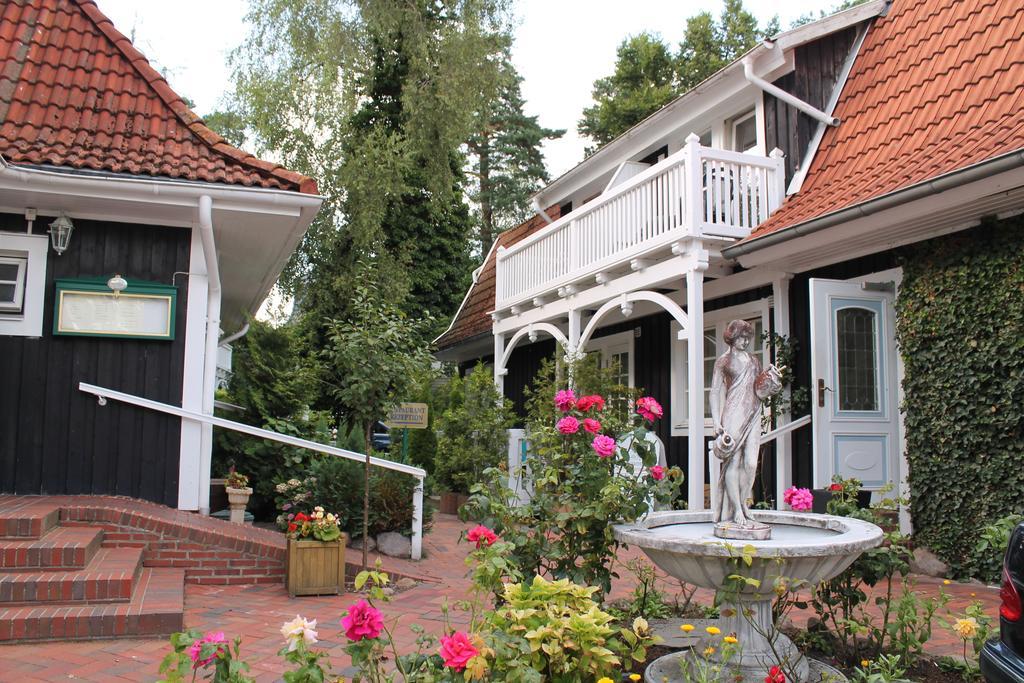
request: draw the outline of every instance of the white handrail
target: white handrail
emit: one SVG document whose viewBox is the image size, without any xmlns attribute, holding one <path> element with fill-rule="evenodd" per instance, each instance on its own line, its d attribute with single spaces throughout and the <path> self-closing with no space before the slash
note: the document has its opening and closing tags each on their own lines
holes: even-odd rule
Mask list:
<svg viewBox="0 0 1024 683">
<path fill-rule="evenodd" d="M 760 441 L 761 445 L 767 444 L 781 436 L 810 423 L 811 419 L 811 415 L 806 415 L 762 435 L 761 434 Z"/>
<path fill-rule="evenodd" d="M 164 413 L 293 446 L 365 463 L 367 455 L 279 433 L 210 415 L 206 415 L 148 399 L 82 382 L 79 382 L 79 389 L 84 392 L 96 395 L 103 405 L 106 399 L 111 399 Z M 412 560 L 420 560 L 422 552 L 423 487 L 426 471 L 418 467 L 370 456 L 370 464 L 376 466 L 411 475 L 418 479 L 413 496 L 413 523 L 411 545 Z"/>
</svg>

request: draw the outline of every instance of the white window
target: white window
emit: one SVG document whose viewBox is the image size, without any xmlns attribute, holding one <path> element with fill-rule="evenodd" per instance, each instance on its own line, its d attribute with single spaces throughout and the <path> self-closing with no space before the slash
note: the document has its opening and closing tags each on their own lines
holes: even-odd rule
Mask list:
<svg viewBox="0 0 1024 683">
<path fill-rule="evenodd" d="M 0 232 L 0 335 L 42 337 L 43 309 L 44 305 L 46 264 L 49 247 L 48 235 Z"/>
<path fill-rule="evenodd" d="M 0 256 L 0 313 L 21 313 L 23 308 L 24 287 L 26 273 L 27 257 Z"/>
<path fill-rule="evenodd" d="M 729 322 L 736 319 L 745 319 L 755 327 L 750 351 L 759 358 L 763 366 L 769 359 L 766 345 L 763 340 L 763 332 L 769 329 L 769 319 L 770 299 L 758 301 L 706 313 L 703 340 L 703 383 L 704 425 L 706 434 L 711 435 L 710 390 L 714 365 L 717 357 L 726 351 L 727 347 L 723 339 L 724 332 Z M 687 436 L 689 397 L 688 393 L 687 340 L 678 340 L 679 324 L 672 322 L 671 383 L 672 397 L 671 412 L 673 436 Z"/>
<path fill-rule="evenodd" d="M 631 387 L 635 386 L 633 342 L 634 344 L 634 331 L 627 331 L 590 340 L 586 346 L 586 353 L 598 353 L 601 367 L 616 367 L 618 374 L 616 378 L 619 384 Z"/>
<path fill-rule="evenodd" d="M 750 111 L 750 112 L 737 117 L 731 121 L 731 131 L 732 149 L 735 151 L 745 153 L 754 151 L 758 148 L 756 111 Z"/>
</svg>

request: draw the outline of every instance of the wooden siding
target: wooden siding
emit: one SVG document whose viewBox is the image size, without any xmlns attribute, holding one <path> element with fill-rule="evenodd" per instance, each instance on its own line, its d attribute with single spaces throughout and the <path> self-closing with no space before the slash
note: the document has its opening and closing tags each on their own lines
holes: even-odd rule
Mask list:
<svg viewBox="0 0 1024 683">
<path fill-rule="evenodd" d="M 819 109 L 824 109 L 830 98 L 841 69 L 854 43 L 857 33 L 856 27 L 852 27 L 796 48 L 794 71 L 775 81 L 774 85 Z M 785 152 L 786 183 L 790 181 L 802 162 L 819 122 L 773 96 L 764 94 L 764 103 L 767 150 L 779 147 Z"/>
<path fill-rule="evenodd" d="M 6 390 L 0 394 L 0 492 L 32 494 L 116 494 L 146 499 L 172 506 L 177 506 L 180 419 L 111 401 L 104 408 L 76 387 L 81 380 L 174 405 L 181 403 L 187 299 L 187 277 L 178 276 L 179 291 L 174 342 L 53 336 L 54 279 L 122 275 L 127 278 L 171 284 L 173 273 L 189 271 L 190 233 L 187 229 L 108 223 L 76 219 L 68 250 L 60 257 L 50 250 L 47 261 L 45 310 L 42 339 L 0 336 L 0 377 Z M 24 231 L 24 217 L 0 214 L 0 230 Z M 35 231 L 45 230 L 46 219 L 37 221 Z"/>
</svg>

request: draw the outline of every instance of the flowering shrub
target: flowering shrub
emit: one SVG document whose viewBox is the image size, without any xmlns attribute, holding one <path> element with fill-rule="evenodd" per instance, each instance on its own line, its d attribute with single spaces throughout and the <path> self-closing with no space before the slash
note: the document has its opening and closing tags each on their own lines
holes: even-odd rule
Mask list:
<svg viewBox="0 0 1024 683">
<path fill-rule="evenodd" d="M 222 631 L 212 631 L 204 634 L 197 629 L 173 634 L 170 638 L 173 651 L 164 657 L 159 668 L 159 673 L 165 676 L 160 683 L 182 683 L 187 680 L 194 680 L 201 673 L 213 683 L 250 683 L 255 680 L 245 675 L 249 670 L 249 665 L 239 659 L 240 639 L 236 638 L 232 647 Z"/>
<path fill-rule="evenodd" d="M 810 490 L 805 488 L 790 487 L 783 492 L 783 502 L 788 505 L 795 511 L 808 511 L 812 509 L 813 505 L 813 496 Z"/>
<path fill-rule="evenodd" d="M 311 536 L 316 540 L 326 542 L 336 541 L 342 536 L 337 517 L 332 513 L 326 513 L 323 507 L 317 505 L 310 514 L 300 512 L 288 515 L 286 519 L 288 520 L 287 532 L 290 538 L 299 539 L 307 538 Z"/>
<path fill-rule="evenodd" d="M 531 399 L 531 420 L 528 426 L 529 453 L 523 466 L 532 487 L 530 499 L 521 505 L 518 492 L 509 489 L 509 473 L 496 468 L 485 471 L 485 480 L 474 487 L 469 503 L 462 509 L 463 518 L 477 520 L 494 530 L 509 547 L 501 560 L 511 566 L 512 573 L 523 578 L 539 575 L 570 579 L 577 584 L 595 586 L 603 593 L 610 589 L 612 574 L 610 565 L 619 543 L 613 537 L 612 524 L 635 520 L 647 512 L 652 501 L 667 502 L 677 494 L 683 479 L 680 469 L 660 467 L 650 433 L 651 421 L 662 409 L 650 396 L 634 400 L 627 389 L 621 392 L 610 383 L 608 372 L 577 364 L 572 371 L 579 390 L 541 386 L 547 397 Z M 627 413 L 623 408 L 635 406 L 637 412 Z"/>
<path fill-rule="evenodd" d="M 743 646 L 733 634 L 722 635 L 721 629 L 711 625 L 705 629 L 707 635 L 692 647 L 693 656 L 682 660 L 683 673 L 686 680 L 695 683 L 710 683 L 743 678 L 731 663 L 741 652 Z M 689 634 L 696 628 L 692 625 L 683 623 L 680 628 L 684 633 Z"/>
</svg>

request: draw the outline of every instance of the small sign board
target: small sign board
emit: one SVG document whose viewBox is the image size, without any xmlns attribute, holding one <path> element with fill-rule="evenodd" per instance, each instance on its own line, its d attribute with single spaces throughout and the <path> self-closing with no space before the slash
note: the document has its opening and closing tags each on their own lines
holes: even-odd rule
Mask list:
<svg viewBox="0 0 1024 683">
<path fill-rule="evenodd" d="M 425 403 L 402 403 L 395 407 L 391 412 L 384 424 L 390 429 L 424 429 L 428 427 L 428 405 Z"/>
<path fill-rule="evenodd" d="M 55 283 L 54 335 L 155 339 L 153 340 L 174 340 L 174 332 L 177 291 L 176 287 L 155 283 L 130 281 L 126 289 L 116 294 L 107 287 L 106 281 L 58 279 Z"/>
</svg>

